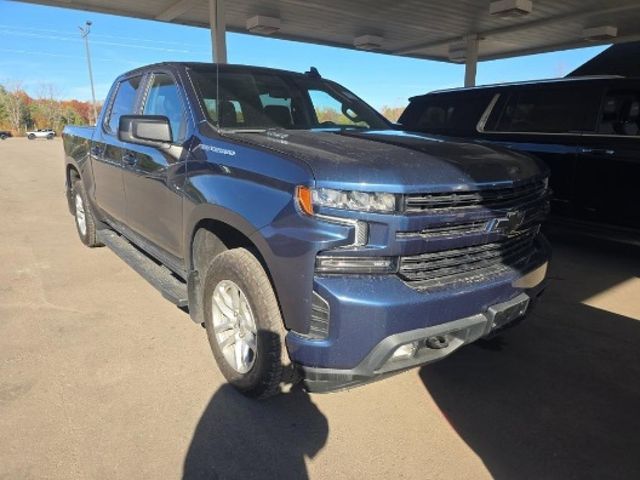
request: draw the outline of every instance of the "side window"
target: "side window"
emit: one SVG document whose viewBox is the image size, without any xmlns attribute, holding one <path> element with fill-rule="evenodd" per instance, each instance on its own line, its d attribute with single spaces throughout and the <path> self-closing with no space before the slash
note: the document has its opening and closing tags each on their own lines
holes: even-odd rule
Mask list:
<svg viewBox="0 0 640 480">
<path fill-rule="evenodd" d="M 367 123 L 358 119 L 356 112 L 353 112 L 348 106 L 346 107 L 336 98 L 325 91 L 310 89 L 308 92 L 317 118 L 318 124 L 326 123 L 345 126 L 355 125 L 356 126 L 368 127 Z"/>
<path fill-rule="evenodd" d="M 113 102 L 110 109 L 108 117 L 105 121 L 105 127 L 111 134 L 117 134 L 119 124 L 119 120 L 122 115 L 128 115 L 134 113 L 136 98 L 142 75 L 121 81 L 118 86 Z"/>
<path fill-rule="evenodd" d="M 473 131 L 483 113 L 486 109 L 494 94 L 490 92 L 462 92 L 451 94 L 436 94 L 412 101 L 406 112 L 401 118 L 401 123 L 409 129 L 430 133 L 449 134 L 449 135 L 462 134 Z"/>
<path fill-rule="evenodd" d="M 183 139 L 186 133 L 186 113 L 181 103 L 177 86 L 171 77 L 166 74 L 154 74 L 152 84 L 149 89 L 143 112 L 144 115 L 157 115 L 166 116 L 169 120 L 174 141 L 179 141 Z"/>
<path fill-rule="evenodd" d="M 615 91 L 609 91 L 605 96 L 602 108 L 599 117 L 597 133 L 608 135 L 615 135 L 636 136 L 640 135 L 640 91 L 620 90 Z"/>
<path fill-rule="evenodd" d="M 568 85 L 569 88 L 547 87 L 541 87 L 533 89 L 518 89 L 513 92 L 496 124 L 485 131 L 514 132 L 555 133 L 568 133 L 583 130 L 586 109 L 592 106 L 597 110 L 596 103 L 598 99 L 578 87 Z"/>
<path fill-rule="evenodd" d="M 428 105 L 418 119 L 417 124 L 417 129 L 426 131 L 443 130 L 450 124 L 455 108 L 454 106 L 440 105 Z"/>
</svg>

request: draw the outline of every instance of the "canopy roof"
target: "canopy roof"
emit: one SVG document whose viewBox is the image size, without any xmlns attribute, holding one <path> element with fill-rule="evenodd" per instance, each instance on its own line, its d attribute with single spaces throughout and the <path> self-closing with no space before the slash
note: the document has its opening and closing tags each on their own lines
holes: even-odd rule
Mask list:
<svg viewBox="0 0 640 480">
<path fill-rule="evenodd" d="M 447 61 L 464 61 L 464 58 L 452 58 L 451 51 L 457 49 L 456 44 L 471 36 L 479 38 L 478 60 L 485 60 L 606 43 L 640 39 L 640 2 L 632 0 L 517 0 L 532 4 L 532 13 L 515 17 L 505 17 L 490 14 L 489 0 L 319 0 L 227 0 L 224 7 L 227 31 L 247 33 L 247 20 L 257 15 L 280 19 L 279 30 L 272 33 L 272 37 L 326 45 L 354 48 L 354 39 L 370 34 L 367 48 L 373 48 L 383 53 Z M 21 0 L 27 2 L 210 28 L 209 0 Z M 585 39 L 584 28 L 603 26 L 617 27 L 617 36 L 594 41 Z"/>
</svg>

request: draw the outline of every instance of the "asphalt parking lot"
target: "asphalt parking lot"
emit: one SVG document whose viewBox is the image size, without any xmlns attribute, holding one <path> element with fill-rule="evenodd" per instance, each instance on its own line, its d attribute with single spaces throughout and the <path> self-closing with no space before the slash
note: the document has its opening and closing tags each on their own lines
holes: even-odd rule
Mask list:
<svg viewBox="0 0 640 480">
<path fill-rule="evenodd" d="M 0 143 L 0 216 L 2 228 L 0 258 L 0 479 L 269 478 L 541 479 L 552 478 L 640 478 L 640 255 L 638 251 L 600 244 L 554 241 L 554 255 L 547 292 L 531 318 L 502 338 L 482 345 L 467 347 L 445 361 L 371 385 L 332 395 L 308 395 L 299 390 L 261 403 L 245 399 L 227 386 L 215 366 L 203 330 L 167 301 L 107 248 L 88 250 L 79 241 L 63 195 L 62 142 L 12 139 Z"/>
</svg>

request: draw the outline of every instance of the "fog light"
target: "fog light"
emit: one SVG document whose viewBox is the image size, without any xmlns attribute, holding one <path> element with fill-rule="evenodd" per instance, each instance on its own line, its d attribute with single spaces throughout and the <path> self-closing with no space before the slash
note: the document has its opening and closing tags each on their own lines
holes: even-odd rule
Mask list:
<svg viewBox="0 0 640 480">
<path fill-rule="evenodd" d="M 317 273 L 332 274 L 359 274 L 363 275 L 372 274 L 387 274 L 394 273 L 397 269 L 397 262 L 395 257 L 363 257 L 353 256 L 349 257 L 341 256 L 319 255 L 316 258 L 316 264 L 315 268 Z"/>
<path fill-rule="evenodd" d="M 413 342 L 406 344 L 402 345 L 396 349 L 392 355 L 390 360 L 402 360 L 410 358 L 414 356 L 418 346 L 418 342 Z"/>
</svg>

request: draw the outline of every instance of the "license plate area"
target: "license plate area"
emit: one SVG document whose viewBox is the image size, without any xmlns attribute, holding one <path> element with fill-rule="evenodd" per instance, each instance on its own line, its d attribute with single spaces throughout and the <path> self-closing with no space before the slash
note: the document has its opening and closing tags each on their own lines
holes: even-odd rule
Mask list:
<svg viewBox="0 0 640 480">
<path fill-rule="evenodd" d="M 524 293 L 506 302 L 494 305 L 488 308 L 486 315 L 487 315 L 489 322 L 487 333 L 502 327 L 522 316 L 526 313 L 531 299 Z"/>
</svg>

